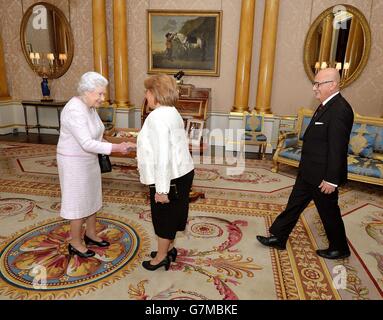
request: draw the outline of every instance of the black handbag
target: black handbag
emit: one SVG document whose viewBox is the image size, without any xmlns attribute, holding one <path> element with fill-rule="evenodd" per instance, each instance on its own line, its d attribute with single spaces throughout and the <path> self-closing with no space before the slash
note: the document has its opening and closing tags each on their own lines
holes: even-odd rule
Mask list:
<svg viewBox="0 0 383 320">
<path fill-rule="evenodd" d="M 105 173 L 113 171 L 112 170 L 112 165 L 109 156 L 104 154 L 98 154 L 99 166 L 100 164 L 101 173 Z"/>
<path fill-rule="evenodd" d="M 171 184 L 170 186 L 169 193 L 167 195 L 169 200 L 172 201 L 179 199 L 179 195 L 176 184 Z M 155 191 L 155 185 L 149 185 L 150 188 L 154 188 L 154 193 Z"/>
</svg>

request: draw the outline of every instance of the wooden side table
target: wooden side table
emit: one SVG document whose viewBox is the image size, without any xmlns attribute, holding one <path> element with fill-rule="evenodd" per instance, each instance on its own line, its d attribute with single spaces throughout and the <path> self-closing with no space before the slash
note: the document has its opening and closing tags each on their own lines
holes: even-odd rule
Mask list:
<svg viewBox="0 0 383 320">
<path fill-rule="evenodd" d="M 59 131 L 60 127 L 60 117 L 62 108 L 66 105 L 67 101 L 58 101 L 52 100 L 54 101 L 34 100 L 22 100 L 21 102 L 24 111 L 25 129 L 27 136 L 29 133 L 29 129 L 38 128 L 38 134 L 40 134 L 40 129 L 43 128 L 51 129 L 55 129 Z M 39 108 L 54 108 L 57 110 L 58 122 L 58 126 L 51 126 L 41 125 L 39 119 Z M 28 122 L 27 108 L 29 107 L 34 107 L 36 116 L 36 125 L 29 125 Z"/>
</svg>

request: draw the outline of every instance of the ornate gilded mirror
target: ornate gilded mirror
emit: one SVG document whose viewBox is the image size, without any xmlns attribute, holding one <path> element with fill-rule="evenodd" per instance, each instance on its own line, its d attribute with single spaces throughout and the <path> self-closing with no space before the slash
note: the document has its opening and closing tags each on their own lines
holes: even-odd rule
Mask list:
<svg viewBox="0 0 383 320">
<path fill-rule="evenodd" d="M 42 77 L 46 77 L 52 79 L 61 77 L 67 71 L 71 64 L 73 58 L 74 48 L 74 44 L 72 32 L 69 24 L 63 12 L 56 7 L 48 3 L 43 2 L 39 2 L 28 8 L 23 17 L 20 30 L 20 37 L 22 49 L 25 57 L 32 70 Z"/>
<path fill-rule="evenodd" d="M 321 69 L 328 67 L 333 67 L 339 70 L 341 77 L 341 87 L 346 87 L 359 77 L 367 63 L 370 51 L 371 43 L 371 32 L 367 21 L 363 14 L 355 7 L 348 5 L 338 5 L 327 9 L 317 17 L 311 26 L 306 37 L 304 51 L 304 66 L 307 74 L 311 81 L 313 81 L 316 73 Z"/>
</svg>

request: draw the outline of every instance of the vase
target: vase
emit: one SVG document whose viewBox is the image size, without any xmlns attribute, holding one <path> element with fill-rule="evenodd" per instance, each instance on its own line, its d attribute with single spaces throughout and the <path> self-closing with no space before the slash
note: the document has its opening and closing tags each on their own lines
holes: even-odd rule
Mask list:
<svg viewBox="0 0 383 320">
<path fill-rule="evenodd" d="M 41 87 L 43 98 L 44 99 L 49 99 L 50 97 L 50 91 L 48 83 L 48 78 L 46 78 L 44 77 L 41 83 Z"/>
</svg>

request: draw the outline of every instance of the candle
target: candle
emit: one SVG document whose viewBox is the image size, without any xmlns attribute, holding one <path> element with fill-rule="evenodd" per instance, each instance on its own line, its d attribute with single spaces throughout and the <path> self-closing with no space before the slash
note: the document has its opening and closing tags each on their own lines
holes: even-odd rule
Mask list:
<svg viewBox="0 0 383 320">
<path fill-rule="evenodd" d="M 52 53 L 48 53 L 47 56 L 48 61 L 49 59 L 49 64 L 52 65 L 53 65 L 54 58 L 54 54 Z"/>
<path fill-rule="evenodd" d="M 67 59 L 67 55 L 64 53 L 60 53 L 59 55 L 59 59 L 62 64 L 64 64 Z"/>
<path fill-rule="evenodd" d="M 344 64 L 344 70 L 348 70 L 350 66 L 351 65 L 347 62 L 345 63 Z"/>
<path fill-rule="evenodd" d="M 34 64 L 35 54 L 32 52 L 30 52 L 29 56 L 32 62 L 32 64 Z"/>
<path fill-rule="evenodd" d="M 327 63 L 326 62 L 322 62 L 321 67 L 321 69 L 326 69 L 327 67 Z"/>
<path fill-rule="evenodd" d="M 37 51 L 34 56 L 37 61 L 37 63 L 39 63 L 40 55 Z"/>
<path fill-rule="evenodd" d="M 341 70 L 342 68 L 342 63 L 336 63 L 336 70 Z"/>
<path fill-rule="evenodd" d="M 320 64 L 321 63 L 317 62 L 315 64 L 315 69 L 319 69 L 320 68 Z"/>
</svg>

